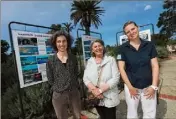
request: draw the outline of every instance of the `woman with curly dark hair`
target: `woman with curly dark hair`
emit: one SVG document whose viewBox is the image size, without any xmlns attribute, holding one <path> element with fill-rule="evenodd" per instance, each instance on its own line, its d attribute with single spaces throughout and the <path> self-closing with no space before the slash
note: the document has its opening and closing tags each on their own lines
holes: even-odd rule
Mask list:
<svg viewBox="0 0 176 119">
<path fill-rule="evenodd" d="M 48 61 L 46 65 L 47 76 L 48 78 L 49 83 L 52 87 L 53 94 L 52 97 L 52 102 L 56 115 L 58 119 L 68 119 L 67 106 L 69 104 L 72 110 L 74 118 L 79 119 L 80 117 L 81 108 L 80 99 L 80 94 L 78 88 L 79 87 L 77 75 L 78 74 L 77 61 L 75 56 L 69 52 L 70 50 L 73 39 L 67 32 L 60 30 L 53 34 L 51 38 L 51 43 L 52 47 L 56 50 L 56 52 Z"/>
</svg>

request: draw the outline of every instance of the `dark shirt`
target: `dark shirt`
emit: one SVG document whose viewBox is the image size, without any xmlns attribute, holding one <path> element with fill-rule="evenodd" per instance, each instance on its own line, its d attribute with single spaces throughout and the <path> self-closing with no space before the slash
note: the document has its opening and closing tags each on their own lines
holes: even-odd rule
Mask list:
<svg viewBox="0 0 176 119">
<path fill-rule="evenodd" d="M 66 63 L 64 65 L 61 61 L 57 56 L 57 54 L 54 55 L 50 57 L 46 65 L 46 69 L 48 81 L 51 86 L 52 86 L 52 90 L 59 93 L 65 91 L 72 90 L 74 88 L 78 88 L 78 76 L 77 78 L 78 72 L 77 61 L 75 56 L 71 54 L 68 54 L 68 58 Z"/>
<path fill-rule="evenodd" d="M 142 89 L 147 87 L 152 84 L 152 74 L 151 59 L 157 57 L 157 52 L 153 43 L 149 41 L 145 41 L 141 40 L 141 43 L 138 50 L 137 50 L 131 45 L 130 45 L 129 41 L 120 46 L 119 53 L 117 57 L 118 60 L 121 60 L 125 62 L 126 69 L 125 70 L 127 74 L 128 78 L 132 85 L 133 86 L 137 88 Z"/>
<path fill-rule="evenodd" d="M 63 63 L 63 64 L 67 69 L 66 64 L 66 63 Z"/>
</svg>

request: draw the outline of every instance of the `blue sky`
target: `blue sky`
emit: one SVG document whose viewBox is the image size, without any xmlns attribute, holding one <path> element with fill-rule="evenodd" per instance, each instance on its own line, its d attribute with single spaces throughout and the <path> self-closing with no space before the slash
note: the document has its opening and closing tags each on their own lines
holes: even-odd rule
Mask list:
<svg viewBox="0 0 176 119">
<path fill-rule="evenodd" d="M 103 25 L 96 29 L 93 27 L 91 27 L 91 31 L 93 31 L 101 33 L 106 45 L 115 45 L 116 43 L 116 32 L 121 31 L 124 23 L 129 20 L 133 20 L 134 21 L 139 25 L 147 24 L 149 23 L 153 23 L 155 27 L 155 33 L 156 33 L 160 32 L 156 25 L 158 20 L 159 14 L 163 11 L 162 4 L 163 6 L 163 1 L 112 1 L 102 1 L 100 5 L 102 7 L 106 10 L 105 11 L 104 15 L 100 17 L 102 20 Z M 70 21 L 70 17 L 71 1 L 2 1 L 1 4 L 1 39 L 8 40 L 9 42 L 8 23 L 11 21 L 15 21 L 45 26 L 49 26 L 48 27 L 52 24 L 60 24 L 66 22 L 73 22 L 71 21 Z M 75 39 L 77 36 L 76 34 L 77 28 L 81 28 L 79 24 L 71 33 L 74 37 Z M 144 28 L 141 30 L 150 28 L 152 27 L 148 26 Z M 26 29 L 30 31 L 30 28 Z M 41 33 L 42 31 L 44 29 L 41 29 Z"/>
</svg>

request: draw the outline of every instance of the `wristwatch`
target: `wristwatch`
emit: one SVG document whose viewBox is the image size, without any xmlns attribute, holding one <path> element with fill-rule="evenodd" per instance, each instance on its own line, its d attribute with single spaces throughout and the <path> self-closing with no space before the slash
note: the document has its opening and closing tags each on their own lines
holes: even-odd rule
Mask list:
<svg viewBox="0 0 176 119">
<path fill-rule="evenodd" d="M 154 89 L 156 92 L 158 89 L 158 87 L 153 85 L 149 86 Z"/>
</svg>

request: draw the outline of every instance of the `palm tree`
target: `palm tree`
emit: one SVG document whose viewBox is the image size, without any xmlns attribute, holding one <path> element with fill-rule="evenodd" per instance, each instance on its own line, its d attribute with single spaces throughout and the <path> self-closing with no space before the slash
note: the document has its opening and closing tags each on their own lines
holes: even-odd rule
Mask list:
<svg viewBox="0 0 176 119">
<path fill-rule="evenodd" d="M 49 27 L 53 28 L 49 31 L 47 32 L 50 34 L 52 34 L 57 31 L 62 29 L 61 25 L 59 24 L 53 24 Z"/>
<path fill-rule="evenodd" d="M 75 1 L 77 0 L 73 1 L 71 11 L 71 17 L 70 15 L 71 20 L 74 20 L 74 24 L 77 25 L 80 21 L 80 25 L 83 27 L 85 27 L 85 33 L 88 35 L 90 35 L 90 29 L 92 23 L 95 27 L 96 28 L 98 28 L 99 25 L 102 25 L 101 21 L 100 16 L 101 15 L 103 14 L 105 10 L 101 7 L 98 6 L 101 1 L 99 0 L 79 0 Z"/>
<path fill-rule="evenodd" d="M 70 33 L 74 28 L 75 27 L 71 24 L 73 23 L 71 23 L 65 22 L 67 23 L 62 23 L 64 26 L 67 32 Z"/>
</svg>

